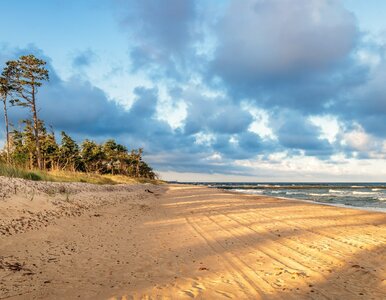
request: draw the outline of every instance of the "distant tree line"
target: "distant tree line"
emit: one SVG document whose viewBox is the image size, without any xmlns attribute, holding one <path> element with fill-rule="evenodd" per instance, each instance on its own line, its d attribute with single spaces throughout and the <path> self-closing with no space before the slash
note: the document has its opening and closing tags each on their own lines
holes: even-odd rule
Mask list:
<svg viewBox="0 0 386 300">
<path fill-rule="evenodd" d="M 79 145 L 66 133 L 62 130 L 59 144 L 56 138 L 53 129 L 47 130 L 44 121 L 38 117 L 37 102 L 37 96 L 38 90 L 44 82 L 49 80 L 49 73 L 45 67 L 46 62 L 31 55 L 22 56 L 17 60 L 7 61 L 0 78 L 0 97 L 3 104 L 6 138 L 5 148 L 0 155 L 0 159 L 5 163 L 28 169 L 55 170 L 62 170 L 104 174 L 116 174 L 153 179 L 157 177 L 150 166 L 144 161 L 142 156 L 143 152 L 142 148 L 129 151 L 126 147 L 112 139 L 100 144 L 90 140 L 85 140 Z M 21 120 L 21 129 L 17 130 L 10 124 L 8 116 L 8 109 L 13 106 L 20 106 L 28 109 L 31 115 L 31 119 Z"/>
</svg>

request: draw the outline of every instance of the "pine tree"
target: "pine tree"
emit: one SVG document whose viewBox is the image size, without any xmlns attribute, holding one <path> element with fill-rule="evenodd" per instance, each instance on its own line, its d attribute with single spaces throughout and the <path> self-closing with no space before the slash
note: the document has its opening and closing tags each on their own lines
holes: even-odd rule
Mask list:
<svg viewBox="0 0 386 300">
<path fill-rule="evenodd" d="M 75 141 L 68 135 L 63 131 L 61 133 L 62 139 L 59 151 L 59 155 L 60 165 L 62 170 L 67 170 L 76 171 L 77 167 L 80 163 L 79 147 Z"/>
<path fill-rule="evenodd" d="M 15 89 L 13 84 L 12 83 L 12 79 L 15 70 L 12 64 L 11 64 L 5 68 L 4 69 L 1 76 L 0 77 L 0 97 L 3 104 L 4 117 L 6 134 L 6 143 L 7 161 L 9 164 L 10 160 L 10 141 L 9 126 L 8 113 L 8 109 L 7 105 L 12 92 L 14 92 Z"/>
<path fill-rule="evenodd" d="M 10 153 L 11 159 L 14 165 L 19 167 L 26 168 L 28 167 L 29 154 L 24 144 L 24 139 L 23 132 L 22 132 L 15 129 L 10 133 Z"/>
<path fill-rule="evenodd" d="M 22 133 L 23 137 L 23 144 L 25 148 L 25 150 L 28 154 L 29 160 L 29 169 L 33 169 L 36 164 L 35 165 L 36 159 L 36 144 L 34 131 L 34 127 L 31 120 L 24 120 L 21 122 L 25 124 L 24 129 Z"/>
<path fill-rule="evenodd" d="M 42 134 L 40 136 L 41 148 L 42 154 L 43 168 L 48 170 L 52 170 L 56 168 L 57 168 L 57 162 L 59 155 L 59 147 L 56 141 L 54 132 L 52 129 L 50 133 L 47 133 L 47 129 L 43 126 Z"/>
<path fill-rule="evenodd" d="M 106 158 L 105 159 L 106 156 L 101 146 L 94 142 L 95 141 L 86 140 L 82 142 L 81 149 L 81 156 L 84 163 L 85 168 L 86 172 L 103 173 L 104 164 L 103 163 Z"/>
<path fill-rule="evenodd" d="M 139 148 L 135 153 L 135 156 L 134 156 L 136 160 L 136 173 L 135 177 L 141 177 L 140 168 L 142 160 L 142 158 L 143 148 Z"/>
<path fill-rule="evenodd" d="M 124 146 L 116 143 L 116 141 L 112 139 L 110 139 L 103 144 L 103 151 L 105 155 L 107 162 L 107 167 L 108 171 L 112 173 L 113 175 L 118 173 L 122 174 L 123 172 L 124 162 L 127 157 L 127 148 Z"/>
<path fill-rule="evenodd" d="M 33 121 L 33 128 L 35 144 L 35 149 L 37 160 L 37 167 L 42 170 L 41 148 L 39 136 L 39 118 L 38 120 L 36 97 L 38 89 L 42 84 L 43 81 L 48 81 L 49 78 L 48 71 L 45 67 L 46 62 L 37 58 L 33 55 L 25 55 L 27 56 L 22 56 L 16 61 L 11 61 L 7 62 L 7 67 L 12 68 L 14 71 L 12 81 L 15 86 L 16 93 L 20 98 L 13 100 L 13 104 L 20 106 L 27 107 L 31 110 Z"/>
</svg>

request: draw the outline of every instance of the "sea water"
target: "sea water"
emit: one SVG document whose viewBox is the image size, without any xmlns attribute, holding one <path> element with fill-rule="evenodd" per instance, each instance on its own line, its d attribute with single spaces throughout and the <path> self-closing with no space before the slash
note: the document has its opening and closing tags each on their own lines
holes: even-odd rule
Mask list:
<svg viewBox="0 0 386 300">
<path fill-rule="evenodd" d="M 342 205 L 352 207 L 372 209 L 386 212 L 386 183 L 199 183 L 214 188 L 219 188 L 241 193 L 261 195 L 284 198 L 292 198 L 302 200 L 307 200 L 325 204 Z"/>
</svg>

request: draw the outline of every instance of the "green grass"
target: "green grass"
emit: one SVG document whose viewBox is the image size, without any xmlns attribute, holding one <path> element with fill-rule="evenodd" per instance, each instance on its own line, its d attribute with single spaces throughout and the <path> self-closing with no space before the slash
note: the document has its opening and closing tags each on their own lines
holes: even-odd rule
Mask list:
<svg viewBox="0 0 386 300">
<path fill-rule="evenodd" d="M 11 166 L 3 164 L 0 164 L 0 176 L 3 176 L 17 178 L 21 178 L 25 179 L 39 181 L 37 180 L 42 180 L 41 176 L 35 172 L 33 172 L 25 170 Z"/>
<path fill-rule="evenodd" d="M 120 175 L 104 175 L 83 173 L 79 172 L 59 171 L 55 171 L 27 170 L 4 164 L 0 164 L 0 176 L 3 176 L 15 178 L 21 178 L 29 180 L 40 181 L 63 182 L 82 182 L 96 184 L 116 184 L 123 183 L 127 184 L 146 183 L 160 184 L 163 181 L 157 180 L 153 180 L 142 178 L 134 178 L 126 176 Z"/>
</svg>

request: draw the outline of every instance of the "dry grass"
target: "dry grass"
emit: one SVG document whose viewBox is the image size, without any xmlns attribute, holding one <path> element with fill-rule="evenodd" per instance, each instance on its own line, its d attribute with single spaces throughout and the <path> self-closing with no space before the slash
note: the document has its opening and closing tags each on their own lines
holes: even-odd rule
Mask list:
<svg viewBox="0 0 386 300">
<path fill-rule="evenodd" d="M 96 184 L 126 184 L 147 183 L 160 184 L 163 182 L 159 180 L 153 180 L 142 178 L 134 178 L 126 176 L 120 175 L 104 175 L 84 173 L 78 172 L 60 171 L 56 171 L 26 170 L 3 164 L 0 164 L 0 176 L 12 177 L 38 181 L 66 182 L 82 182 Z"/>
</svg>

